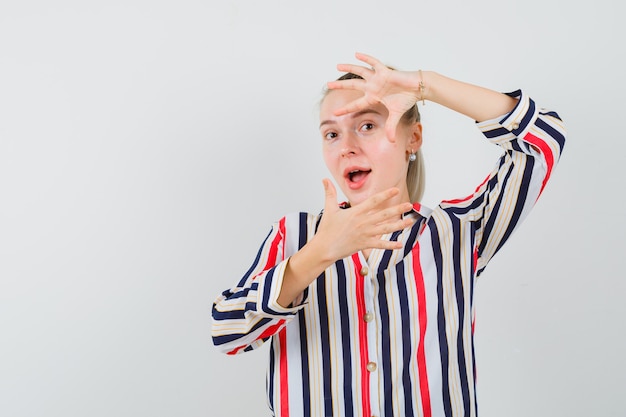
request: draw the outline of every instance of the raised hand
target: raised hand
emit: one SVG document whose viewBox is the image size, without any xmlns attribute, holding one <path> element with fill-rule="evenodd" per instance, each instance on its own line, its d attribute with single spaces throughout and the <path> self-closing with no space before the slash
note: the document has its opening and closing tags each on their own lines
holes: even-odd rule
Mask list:
<svg viewBox="0 0 626 417">
<path fill-rule="evenodd" d="M 362 91 L 364 96 L 335 111 L 337 116 L 365 109 L 377 103 L 382 103 L 387 109 L 389 113 L 385 127 L 387 136 L 390 141 L 394 141 L 398 123 L 404 113 L 412 107 L 418 100 L 423 98 L 424 91 L 420 91 L 420 74 L 416 71 L 412 72 L 392 70 L 375 58 L 357 52 L 356 58 L 372 67 L 371 68 L 350 64 L 338 64 L 337 69 L 341 71 L 348 72 L 358 75 L 364 79 L 352 79 L 328 82 L 328 89 L 352 89 Z"/>
<path fill-rule="evenodd" d="M 285 271 L 280 293 L 277 302 L 285 308 L 328 267 L 338 260 L 350 256 L 358 251 L 376 248 L 393 250 L 402 248 L 402 242 L 382 240 L 380 236 L 411 226 L 415 221 L 411 218 L 402 218 L 402 214 L 412 209 L 412 204 L 407 202 L 393 205 L 389 202 L 400 192 L 396 187 L 375 194 L 359 204 L 347 209 L 342 209 L 338 206 L 336 190 L 329 179 L 324 179 L 325 197 L 325 208 L 318 230 L 312 240 L 290 258 Z"/>
<path fill-rule="evenodd" d="M 398 249 L 402 247 L 401 242 L 381 240 L 381 236 L 411 226 L 415 221 L 410 218 L 402 218 L 402 214 L 412 209 L 412 204 L 408 202 L 397 204 L 390 204 L 390 202 L 400 191 L 396 188 L 391 188 L 373 195 L 361 203 L 348 209 L 338 208 L 336 189 L 330 180 L 324 178 L 325 198 L 324 213 L 315 239 L 322 241 L 325 249 L 325 258 L 334 261 L 349 256 L 358 251 L 377 248 L 382 249 Z"/>
</svg>

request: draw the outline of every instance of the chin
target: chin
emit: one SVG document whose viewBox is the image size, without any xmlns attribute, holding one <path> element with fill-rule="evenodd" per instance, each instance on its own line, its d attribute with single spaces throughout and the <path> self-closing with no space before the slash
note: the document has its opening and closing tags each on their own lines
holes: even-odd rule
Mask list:
<svg viewBox="0 0 626 417">
<path fill-rule="evenodd" d="M 346 194 L 347 201 L 349 202 L 352 207 L 361 203 L 367 199 L 368 195 L 353 195 L 355 194 L 350 195 Z"/>
</svg>

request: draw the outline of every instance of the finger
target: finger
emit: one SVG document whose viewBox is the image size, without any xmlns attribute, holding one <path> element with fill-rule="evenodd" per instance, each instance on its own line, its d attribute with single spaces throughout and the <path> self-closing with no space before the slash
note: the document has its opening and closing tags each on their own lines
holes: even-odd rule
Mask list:
<svg viewBox="0 0 626 417">
<path fill-rule="evenodd" d="M 330 180 L 326 178 L 322 180 L 325 192 L 325 199 L 324 212 L 331 212 L 338 209 L 337 195 L 336 190 L 334 186 Z"/>
<path fill-rule="evenodd" d="M 377 193 L 373 195 L 368 198 L 363 202 L 357 206 L 361 208 L 362 211 L 366 213 L 371 212 L 383 203 L 385 202 L 399 193 L 399 188 L 393 187 L 386 190 Z"/>
<path fill-rule="evenodd" d="M 415 219 L 411 217 L 405 217 L 407 218 L 398 219 L 393 221 L 389 221 L 378 225 L 372 230 L 372 233 L 378 235 L 382 235 L 395 232 L 399 230 L 402 230 L 411 226 L 415 223 Z"/>
<path fill-rule="evenodd" d="M 345 80 L 339 80 L 331 81 L 326 84 L 329 89 L 345 89 L 362 90 L 364 89 L 365 81 L 361 79 L 347 79 Z"/>
<path fill-rule="evenodd" d="M 343 72 L 350 73 L 357 75 L 365 79 L 369 78 L 374 72 L 372 69 L 363 67 L 363 66 L 351 64 L 340 64 L 336 66 L 338 70 Z"/>
<path fill-rule="evenodd" d="M 344 107 L 337 109 L 333 112 L 335 116 L 340 116 L 346 114 L 351 113 L 368 108 L 372 105 L 365 96 L 362 97 L 347 104 Z"/>
<path fill-rule="evenodd" d="M 409 211 L 405 206 L 400 209 L 387 212 L 373 212 L 368 214 L 371 227 L 372 233 L 377 234 L 384 233 L 402 229 L 411 223 L 410 216 L 403 217 L 403 215 Z"/>
<path fill-rule="evenodd" d="M 369 55 L 362 53 L 357 52 L 355 55 L 356 58 L 361 61 L 368 64 L 374 68 L 382 66 L 384 66 L 379 60 Z"/>
<path fill-rule="evenodd" d="M 395 142 L 395 138 L 398 124 L 402 115 L 398 115 L 400 114 L 390 112 L 388 117 L 386 121 L 385 128 L 387 137 L 390 142 Z"/>
<path fill-rule="evenodd" d="M 413 206 L 409 201 L 405 203 L 399 204 L 389 208 L 370 213 L 371 219 L 373 223 L 378 224 L 387 223 L 391 220 L 395 221 L 397 219 L 402 215 L 412 210 Z"/>
</svg>

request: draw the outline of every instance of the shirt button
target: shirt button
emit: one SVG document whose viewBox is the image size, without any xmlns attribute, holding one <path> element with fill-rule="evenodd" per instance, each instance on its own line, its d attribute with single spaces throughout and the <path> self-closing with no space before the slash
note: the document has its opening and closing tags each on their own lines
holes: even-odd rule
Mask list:
<svg viewBox="0 0 626 417">
<path fill-rule="evenodd" d="M 363 276 L 367 275 L 369 271 L 367 267 L 363 266 L 360 272 L 361 275 Z"/>
<path fill-rule="evenodd" d="M 374 314 L 372 312 L 368 312 L 363 316 L 363 320 L 368 323 L 374 320 Z"/>
<path fill-rule="evenodd" d="M 517 123 L 513 123 L 512 128 L 512 130 L 515 130 L 519 128 L 519 124 Z"/>
<path fill-rule="evenodd" d="M 370 372 L 372 372 L 376 371 L 377 367 L 376 363 L 372 362 L 370 362 L 366 365 L 366 369 Z"/>
</svg>

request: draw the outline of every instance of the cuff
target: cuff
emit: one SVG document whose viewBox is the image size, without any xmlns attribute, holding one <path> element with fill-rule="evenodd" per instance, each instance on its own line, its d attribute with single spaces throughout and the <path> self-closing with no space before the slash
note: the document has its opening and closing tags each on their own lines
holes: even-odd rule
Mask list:
<svg viewBox="0 0 626 417">
<path fill-rule="evenodd" d="M 263 279 L 260 281 L 258 291 L 260 295 L 260 299 L 257 308 L 259 313 L 267 317 L 279 317 L 284 318 L 295 315 L 304 305 L 308 297 L 308 288 L 292 303 L 290 307 L 282 307 L 277 301 L 282 285 L 285 271 L 289 258 L 287 258 L 273 268 L 267 271 Z"/>
<path fill-rule="evenodd" d="M 492 142 L 500 145 L 525 136 L 526 132 L 534 123 L 538 116 L 538 109 L 533 101 L 520 90 L 505 94 L 511 97 L 515 98 L 519 101 L 510 113 L 492 119 L 477 123 L 478 127 L 485 136 Z"/>
</svg>

